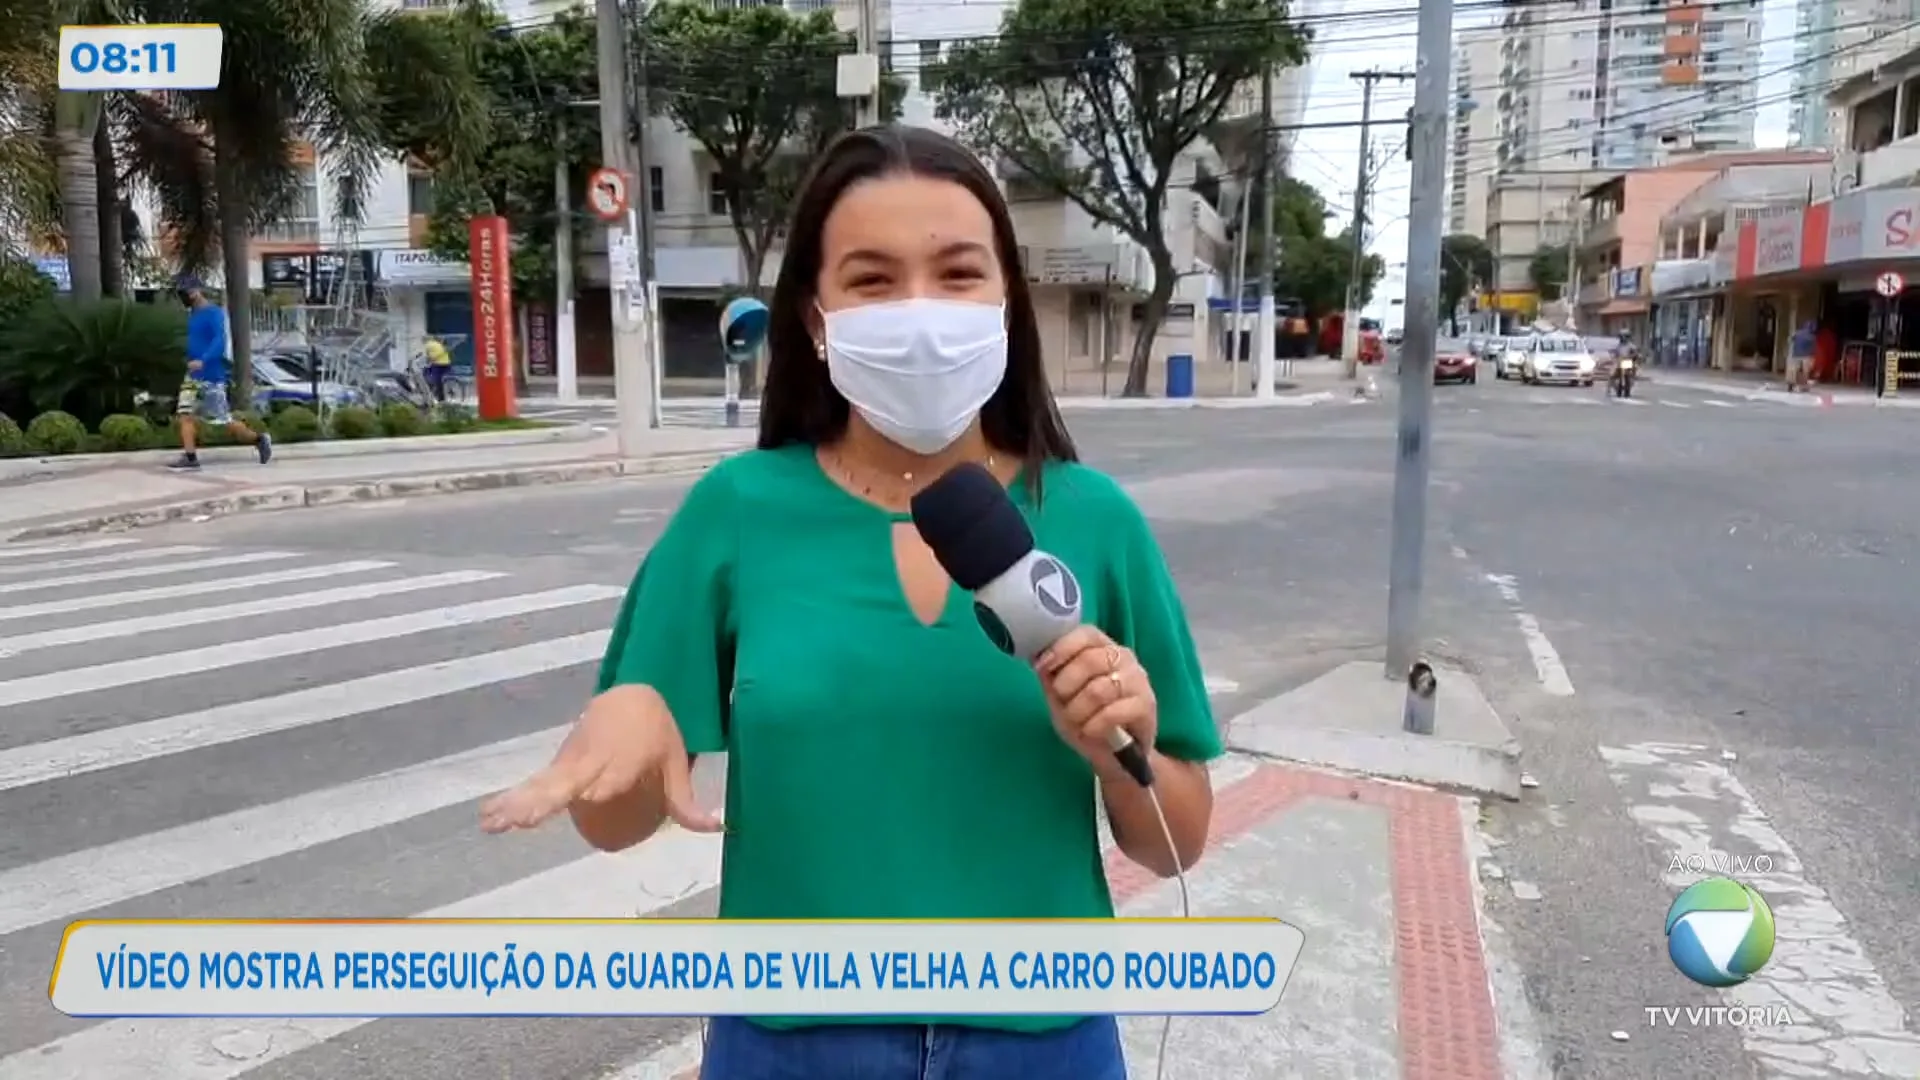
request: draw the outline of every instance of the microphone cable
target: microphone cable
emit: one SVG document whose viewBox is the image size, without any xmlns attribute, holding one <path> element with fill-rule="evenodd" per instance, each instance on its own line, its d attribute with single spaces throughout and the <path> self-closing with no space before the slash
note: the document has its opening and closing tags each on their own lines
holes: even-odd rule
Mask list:
<svg viewBox="0 0 1920 1080">
<path fill-rule="evenodd" d="M 1174 866 L 1182 920 L 1191 920 L 1193 916 L 1190 890 L 1185 870 L 1157 789 L 1157 784 L 1149 783 L 1142 785 L 1152 808 L 1168 853 Z M 1164 1080 L 1167 1054 L 1171 1033 L 1172 1013 L 1163 1017 L 1155 1058 L 1155 1080 Z"/>
</svg>

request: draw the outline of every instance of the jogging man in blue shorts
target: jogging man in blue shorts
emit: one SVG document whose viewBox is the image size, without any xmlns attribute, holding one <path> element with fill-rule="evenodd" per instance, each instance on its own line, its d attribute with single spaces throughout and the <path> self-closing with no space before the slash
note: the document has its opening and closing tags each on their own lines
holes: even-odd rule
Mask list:
<svg viewBox="0 0 1920 1080">
<path fill-rule="evenodd" d="M 228 398 L 227 312 L 207 299 L 200 281 L 185 276 L 177 282 L 177 294 L 189 310 L 187 352 L 188 375 L 181 388 L 176 411 L 183 453 L 169 465 L 173 469 L 191 470 L 200 468 L 196 447 L 196 419 L 227 427 L 238 441 L 254 445 L 260 464 L 266 464 L 272 457 L 272 442 L 267 432 L 256 433 L 232 415 Z"/>
</svg>

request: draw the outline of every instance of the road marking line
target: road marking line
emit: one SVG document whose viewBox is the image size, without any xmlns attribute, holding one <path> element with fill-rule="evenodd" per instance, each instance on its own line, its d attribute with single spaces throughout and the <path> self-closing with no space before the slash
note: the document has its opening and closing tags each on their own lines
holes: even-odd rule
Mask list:
<svg viewBox="0 0 1920 1080">
<path fill-rule="evenodd" d="M 65 554 L 123 546 L 137 542 L 130 538 L 101 538 L 81 541 L 26 545 L 12 545 L 0 544 L 0 559 L 29 558 L 52 554 Z"/>
<path fill-rule="evenodd" d="M 102 608 L 177 599 L 214 593 L 330 577 L 390 568 L 395 563 L 376 560 L 356 560 L 346 562 L 304 567 L 229 578 L 219 578 L 144 589 L 111 592 L 38 603 L 0 607 L 0 621 L 74 613 Z"/>
<path fill-rule="evenodd" d="M 0 574 L 9 575 L 76 569 L 142 560 L 200 554 L 210 551 L 208 547 L 192 545 L 178 545 L 147 548 L 45 562 L 0 565 Z"/>
<path fill-rule="evenodd" d="M 0 751 L 0 792 L 62 779 L 395 707 L 593 662 L 603 654 L 611 632 L 597 631 L 329 684 Z"/>
<path fill-rule="evenodd" d="M 141 617 L 0 638 L 0 660 L 31 650 L 133 636 L 260 615 L 268 615 L 505 578 L 504 571 L 458 570 L 436 574 L 387 580 L 224 605 L 172 610 Z"/>
<path fill-rule="evenodd" d="M 1546 692 L 1555 696 L 1573 696 L 1574 689 L 1564 665 L 1554 647 L 1534 617 L 1522 608 L 1520 596 L 1514 576 L 1489 573 L 1485 576 L 1506 602 L 1518 625 L 1534 664 L 1539 681 Z"/>
<path fill-rule="evenodd" d="M 1712 398 L 1707 398 L 1703 403 L 1708 406 L 1726 408 L 1735 408 L 1739 407 L 1739 403 Z"/>
<path fill-rule="evenodd" d="M 1203 684 L 1207 694 L 1213 696 L 1228 694 L 1236 692 L 1240 689 L 1240 684 L 1233 680 L 1209 674 L 1203 674 Z"/>
<path fill-rule="evenodd" d="M 65 921 L 86 912 L 386 826 L 481 797 L 516 783 L 546 764 L 571 725 L 561 726 L 282 800 L 91 848 L 0 872 L 0 936 L 54 921 Z"/>
<path fill-rule="evenodd" d="M 1775 951 L 1768 965 L 1746 982 L 1724 992 L 1732 1006 L 1788 1008 L 1793 1021 L 1791 1027 L 1741 1026 L 1741 1039 L 1767 1075 L 1913 1076 L 1920 1072 L 1920 1038 L 1908 1026 L 1904 1010 L 1847 926 L 1846 919 L 1822 888 L 1807 879 L 1802 862 L 1738 778 L 1704 746 L 1644 742 L 1622 748 L 1601 746 L 1598 752 L 1663 867 L 1663 882 L 1677 893 L 1722 866 L 1736 866 L 1743 856 L 1752 871 L 1738 876 L 1758 890 L 1771 907 L 1777 929 Z M 1677 859 L 1683 869 L 1665 874 Z"/>
<path fill-rule="evenodd" d="M 0 584 L 0 593 L 11 593 L 79 585 L 88 585 L 106 582 L 179 573 L 184 571 L 210 569 L 272 561 L 296 557 L 295 552 L 272 551 L 245 553 L 150 566 L 133 567 L 28 581 Z"/>
<path fill-rule="evenodd" d="M 598 585 L 579 585 L 381 618 L 217 644 L 211 646 L 0 681 L 0 706 L 18 705 L 205 672 L 347 646 L 370 643 L 617 598 L 625 593 L 621 588 Z"/>
<path fill-rule="evenodd" d="M 0 1075 L 10 1080 L 152 1080 L 232 1080 L 281 1058 L 328 1041 L 375 1021 L 368 1019 L 137 1019 L 99 1023 L 65 1037 L 0 1059 Z M 591 855 L 414 917 L 421 918 L 621 918 L 644 917 L 718 885 L 720 844 L 718 836 L 694 834 L 670 826 L 655 837 L 623 853 Z M 250 1056 L 234 1057 L 219 1047 L 236 1044 L 262 1048 Z"/>
<path fill-rule="evenodd" d="M 1692 406 L 1688 404 L 1665 399 L 1660 399 L 1658 403 L 1663 406 L 1671 408 L 1682 409 L 1690 409 Z"/>
</svg>

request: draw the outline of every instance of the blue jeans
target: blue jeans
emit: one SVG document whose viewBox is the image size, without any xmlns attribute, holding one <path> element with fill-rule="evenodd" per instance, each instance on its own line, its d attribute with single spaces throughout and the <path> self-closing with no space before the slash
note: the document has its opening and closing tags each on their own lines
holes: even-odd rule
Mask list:
<svg viewBox="0 0 1920 1080">
<path fill-rule="evenodd" d="M 1032 1034 L 953 1026 L 867 1025 L 827 1025 L 789 1030 L 766 1029 L 741 1018 L 713 1018 L 699 1080 L 1128 1080 L 1117 1023 L 1112 1017 L 1096 1017 L 1061 1030 Z"/>
</svg>

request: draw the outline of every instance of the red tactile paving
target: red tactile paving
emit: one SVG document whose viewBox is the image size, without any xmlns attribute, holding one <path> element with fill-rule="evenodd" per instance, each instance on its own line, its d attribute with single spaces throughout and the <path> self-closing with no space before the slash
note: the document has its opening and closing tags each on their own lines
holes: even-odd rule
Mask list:
<svg viewBox="0 0 1920 1080">
<path fill-rule="evenodd" d="M 1482 947 L 1458 802 L 1438 792 L 1268 763 L 1216 795 L 1209 851 L 1231 840 L 1300 800 L 1313 797 L 1362 801 L 1388 813 L 1395 914 L 1400 1044 L 1403 1080 L 1500 1080 L 1503 1074 L 1493 1002 Z M 1115 904 L 1124 903 L 1160 880 L 1115 851 L 1108 852 L 1106 866 Z"/>
</svg>

